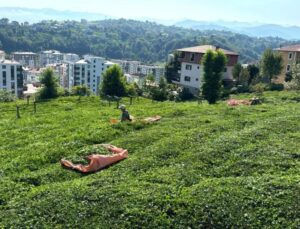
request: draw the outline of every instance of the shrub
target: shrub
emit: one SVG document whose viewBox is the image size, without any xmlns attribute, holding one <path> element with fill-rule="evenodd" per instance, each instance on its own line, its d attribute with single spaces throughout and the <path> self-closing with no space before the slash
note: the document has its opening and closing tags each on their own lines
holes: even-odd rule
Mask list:
<svg viewBox="0 0 300 229">
<path fill-rule="evenodd" d="M 283 91 L 284 89 L 284 85 L 282 84 L 271 83 L 269 87 L 270 90 L 273 91 Z"/>
<path fill-rule="evenodd" d="M 268 89 L 268 88 L 267 84 L 261 83 L 257 83 L 259 84 L 255 84 L 255 85 L 250 87 L 250 91 L 253 92 L 258 93 L 262 93 Z"/>
<path fill-rule="evenodd" d="M 194 98 L 194 95 L 192 94 L 188 88 L 184 88 L 179 92 L 178 96 L 179 100 L 184 101 L 190 100 Z"/>
<path fill-rule="evenodd" d="M 87 86 L 85 85 L 77 85 L 79 86 L 74 86 L 71 91 L 71 95 L 84 96 L 88 96 L 92 93 L 91 92 Z"/>
<path fill-rule="evenodd" d="M 0 90 L 0 102 L 11 102 L 15 100 L 16 99 L 14 95 L 8 91 L 4 90 Z"/>
<path fill-rule="evenodd" d="M 237 92 L 240 93 L 248 93 L 250 90 L 249 86 L 243 85 L 238 85 L 237 88 Z"/>
</svg>

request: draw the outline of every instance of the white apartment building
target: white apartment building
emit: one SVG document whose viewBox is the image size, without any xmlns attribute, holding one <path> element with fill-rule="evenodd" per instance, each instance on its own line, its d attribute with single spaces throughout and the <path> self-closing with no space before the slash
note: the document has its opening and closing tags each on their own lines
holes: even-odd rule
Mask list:
<svg viewBox="0 0 300 229">
<path fill-rule="evenodd" d="M 138 68 L 141 63 L 142 62 L 136 61 L 120 60 L 113 60 L 111 61 L 119 65 L 121 68 L 124 74 L 137 74 L 138 72 Z"/>
<path fill-rule="evenodd" d="M 22 65 L 19 63 L 15 61 L 7 60 L 1 60 L 0 63 L 0 89 L 9 91 L 17 97 L 22 97 L 23 93 L 23 72 Z"/>
<path fill-rule="evenodd" d="M 40 81 L 41 74 L 43 70 L 44 69 L 35 69 L 23 68 L 24 83 L 27 84 L 32 84 L 39 83 Z"/>
<path fill-rule="evenodd" d="M 152 65 L 139 65 L 138 68 L 138 74 L 145 76 L 149 75 L 153 75 L 155 79 L 156 82 L 160 82 L 159 81 L 162 76 L 163 78 L 165 73 L 165 68 L 163 67 Z"/>
<path fill-rule="evenodd" d="M 85 85 L 91 90 L 93 94 L 99 94 L 99 86 L 102 81 L 102 74 L 111 66 L 115 64 L 113 63 L 105 60 L 104 58 L 87 55 L 83 59 L 79 61 L 74 64 L 73 84 L 74 86 L 79 85 Z M 69 75 L 69 83 L 72 78 L 72 77 L 73 76 Z M 71 73 L 71 69 L 69 67 L 68 72 Z"/>
<path fill-rule="evenodd" d="M 39 53 L 40 65 L 41 66 L 43 67 L 48 65 L 55 64 L 59 64 L 63 63 L 64 59 L 64 54 L 56 50 L 48 50 L 46 51 L 42 51 Z"/>
<path fill-rule="evenodd" d="M 231 80 L 233 79 L 232 72 L 233 67 L 238 61 L 238 54 L 234 52 L 223 49 L 210 45 L 206 45 L 202 46 L 199 46 L 180 49 L 176 50 L 180 55 L 179 61 L 181 62 L 180 78 L 179 82 L 173 81 L 175 83 L 189 89 L 191 93 L 198 94 L 201 87 L 201 82 L 203 78 L 204 71 L 201 62 L 202 58 L 208 50 L 215 50 L 220 49 L 227 57 L 227 65 L 224 70 L 223 81 Z"/>
<path fill-rule="evenodd" d="M 26 67 L 35 68 L 39 67 L 39 55 L 35 53 L 31 52 L 13 52 L 11 55 L 12 60 L 14 60 L 18 62 L 23 66 Z"/>
<path fill-rule="evenodd" d="M 74 63 L 80 60 L 80 59 L 79 55 L 72 53 L 66 53 L 64 54 L 63 55 L 63 61 L 67 63 Z"/>
<path fill-rule="evenodd" d="M 5 58 L 5 52 L 1 50 L 0 51 L 0 61 L 4 60 Z"/>
</svg>

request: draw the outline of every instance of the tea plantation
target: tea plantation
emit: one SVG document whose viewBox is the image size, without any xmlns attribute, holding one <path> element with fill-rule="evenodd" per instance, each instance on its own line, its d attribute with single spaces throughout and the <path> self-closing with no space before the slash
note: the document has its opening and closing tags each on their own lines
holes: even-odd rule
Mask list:
<svg viewBox="0 0 300 229">
<path fill-rule="evenodd" d="M 33 104 L 27 105 L 25 101 L 19 101 L 21 119 L 16 118 L 15 103 L 0 103 L 0 228 L 174 228 L 300 228 L 300 95 L 295 92 L 269 92 L 264 94 L 263 105 L 230 107 L 224 102 L 212 105 L 189 102 L 184 103 L 166 102 L 161 103 L 141 98 L 130 105 L 128 99 L 123 100 L 132 115 L 140 118 L 161 114 L 162 120 L 151 125 L 140 122 L 110 125 L 109 120 L 121 116 L 114 103 L 110 106 L 96 97 L 65 97 L 37 104 L 36 114 L 33 110 Z M 87 175 L 64 169 L 59 164 L 60 158 L 68 158 L 77 161 L 89 153 L 102 151 L 93 144 L 110 143 L 129 150 L 129 158 L 100 172 Z M 243 95 L 244 98 L 250 98 L 254 95 Z"/>
</svg>

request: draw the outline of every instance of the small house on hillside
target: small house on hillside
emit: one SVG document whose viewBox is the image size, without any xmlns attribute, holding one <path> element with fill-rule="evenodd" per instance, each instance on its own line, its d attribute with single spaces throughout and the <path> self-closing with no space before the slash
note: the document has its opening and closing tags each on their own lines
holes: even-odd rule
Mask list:
<svg viewBox="0 0 300 229">
<path fill-rule="evenodd" d="M 181 68 L 179 81 L 174 81 L 174 83 L 189 89 L 192 94 L 198 94 L 201 87 L 201 82 L 203 78 L 204 71 L 203 70 L 202 59 L 205 53 L 209 50 L 219 50 L 223 51 L 226 56 L 228 60 L 226 68 L 224 70 L 224 74 L 223 81 L 232 81 L 233 77 L 232 76 L 232 71 L 233 67 L 238 61 L 239 55 L 232 51 L 227 50 L 211 45 L 202 45 L 204 46 L 189 47 L 176 50 L 178 52 L 180 57 L 179 60 L 181 63 Z"/>
</svg>

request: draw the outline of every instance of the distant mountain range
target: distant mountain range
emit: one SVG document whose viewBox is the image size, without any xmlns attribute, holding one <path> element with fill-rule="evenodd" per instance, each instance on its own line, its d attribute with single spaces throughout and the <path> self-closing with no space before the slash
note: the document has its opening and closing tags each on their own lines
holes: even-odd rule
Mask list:
<svg viewBox="0 0 300 229">
<path fill-rule="evenodd" d="M 229 31 L 234 32 L 256 37 L 269 37 L 267 36 L 276 37 L 280 37 L 285 39 L 294 40 L 300 40 L 300 27 L 296 26 L 285 26 L 273 24 L 252 23 L 238 22 L 215 21 L 213 22 L 199 21 L 187 20 L 178 22 L 174 24 L 181 27 L 199 30 L 208 30 Z"/>
<path fill-rule="evenodd" d="M 197 30 L 206 30 L 229 31 L 243 34 L 255 37 L 279 37 L 290 40 L 300 40 L 300 27 L 296 26 L 286 26 L 271 24 L 241 22 L 215 21 L 205 21 L 183 20 L 179 21 L 173 20 L 161 20 L 149 18 L 137 18 L 137 20 L 146 21 L 150 21 L 169 26 L 173 25 L 175 26 Z M 107 19 L 116 19 L 118 18 L 107 15 L 95 13 L 84 12 L 62 11 L 51 9 L 33 9 L 27 8 L 5 7 L 0 7 L 0 18 L 7 18 L 13 21 L 35 23 L 44 20 L 56 20 L 60 21 L 65 20 L 71 20 L 80 21 L 81 19 L 85 19 L 89 21 L 95 21 Z"/>
</svg>

